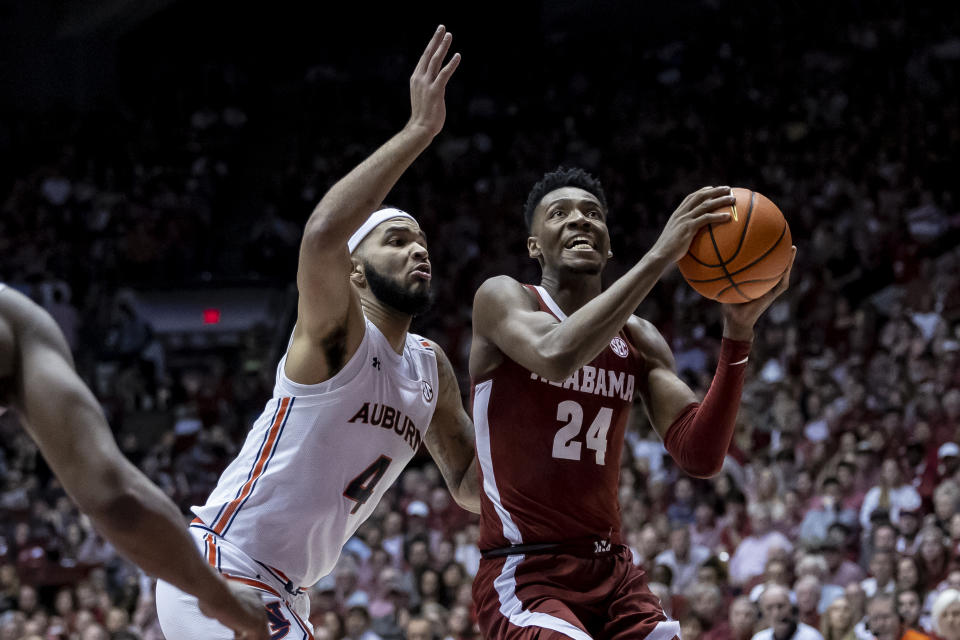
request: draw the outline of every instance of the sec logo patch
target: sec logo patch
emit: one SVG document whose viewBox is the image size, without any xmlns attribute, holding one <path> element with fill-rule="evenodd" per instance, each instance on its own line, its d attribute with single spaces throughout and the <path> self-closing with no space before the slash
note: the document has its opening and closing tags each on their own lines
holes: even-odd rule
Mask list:
<svg viewBox="0 0 960 640">
<path fill-rule="evenodd" d="M 628 348 L 626 343 L 623 339 L 618 336 L 613 338 L 610 343 L 611 348 L 615 354 L 623 358 L 626 358 L 628 354 Z"/>
<path fill-rule="evenodd" d="M 434 392 L 432 386 L 429 382 L 425 381 L 421 381 L 422 385 L 422 392 L 424 400 L 428 403 L 433 400 Z"/>
</svg>

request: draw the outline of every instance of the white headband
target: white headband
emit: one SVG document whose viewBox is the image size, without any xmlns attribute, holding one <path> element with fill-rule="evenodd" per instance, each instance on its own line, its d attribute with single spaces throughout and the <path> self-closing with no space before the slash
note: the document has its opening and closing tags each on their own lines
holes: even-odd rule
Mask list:
<svg viewBox="0 0 960 640">
<path fill-rule="evenodd" d="M 381 223 L 389 219 L 396 218 L 408 218 L 416 223 L 416 219 L 411 215 L 398 209 L 392 208 L 386 208 L 374 212 L 370 216 L 350 238 L 348 241 L 348 250 L 351 255 L 357 247 L 370 232 Z"/>
</svg>

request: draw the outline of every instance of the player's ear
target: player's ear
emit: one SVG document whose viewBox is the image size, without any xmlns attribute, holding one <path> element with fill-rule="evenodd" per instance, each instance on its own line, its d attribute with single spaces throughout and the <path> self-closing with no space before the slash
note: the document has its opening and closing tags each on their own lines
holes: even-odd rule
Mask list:
<svg viewBox="0 0 960 640">
<path fill-rule="evenodd" d="M 538 259 L 542 256 L 542 252 L 540 248 L 538 238 L 534 236 L 530 236 L 527 240 L 527 245 L 529 258 Z"/>
<path fill-rule="evenodd" d="M 362 261 L 351 255 L 351 271 L 349 277 L 351 282 L 355 285 L 361 288 L 366 288 L 366 281 L 364 269 Z"/>
</svg>

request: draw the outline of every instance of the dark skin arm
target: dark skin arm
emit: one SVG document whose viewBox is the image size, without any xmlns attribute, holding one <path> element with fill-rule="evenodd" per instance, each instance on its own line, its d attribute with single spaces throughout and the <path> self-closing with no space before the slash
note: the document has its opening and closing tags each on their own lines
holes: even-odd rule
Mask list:
<svg viewBox="0 0 960 640">
<path fill-rule="evenodd" d="M 12 383 L 12 406 L 21 415 L 23 424 L 69 495 L 100 531 L 121 553 L 146 571 L 199 598 L 201 611 L 248 638 L 266 640 L 269 636 L 263 604 L 253 591 L 227 583 L 203 560 L 189 535 L 179 509 L 119 452 L 96 398 L 75 372 L 69 348 L 53 319 L 41 308 L 19 293 L 6 288 L 0 291 L 0 373 Z"/>
<path fill-rule="evenodd" d="M 447 82 L 459 64 L 459 54 L 455 54 L 446 65 L 441 65 L 453 38 L 441 25 L 428 44 L 410 80 L 411 116 L 404 128 L 333 186 L 324 196 L 307 221 L 300 249 L 297 282 L 299 293 L 298 317 L 286 364 L 286 375 L 298 383 L 313 384 L 328 380 L 353 356 L 363 337 L 365 327 L 358 296 L 349 279 L 353 266 L 346 242 L 384 199 L 403 173 L 441 130 L 445 120 L 445 90 Z"/>
<path fill-rule="evenodd" d="M 439 346 L 430 342 L 437 356 L 439 387 L 436 410 L 424 440 L 427 448 L 441 472 L 453 498 L 464 510 L 480 513 L 479 485 L 474 444 L 474 430 L 472 422 L 464 409 L 455 373 L 446 355 Z"/>
<path fill-rule="evenodd" d="M 638 393 L 642 400 L 651 424 L 662 440 L 676 418 L 687 406 L 700 400 L 695 393 L 677 376 L 675 359 L 666 341 L 657 329 L 649 322 L 634 316 L 627 322 L 627 331 L 631 341 L 643 355 L 646 367 L 638 382 Z M 794 246 L 791 261 L 776 287 L 763 296 L 748 303 L 722 305 L 724 320 L 724 338 L 751 342 L 753 336 L 753 327 L 764 311 L 788 288 L 793 261 L 796 251 Z"/>
</svg>

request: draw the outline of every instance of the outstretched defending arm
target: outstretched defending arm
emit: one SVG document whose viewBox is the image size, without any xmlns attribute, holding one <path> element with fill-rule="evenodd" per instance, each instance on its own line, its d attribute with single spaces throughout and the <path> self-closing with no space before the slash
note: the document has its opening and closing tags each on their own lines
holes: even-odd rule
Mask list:
<svg viewBox="0 0 960 640">
<path fill-rule="evenodd" d="M 479 484 L 475 452 L 473 423 L 464 409 L 455 373 L 446 355 L 440 347 L 431 341 L 431 345 L 437 356 L 439 387 L 436 410 L 424 440 L 428 450 L 439 468 L 454 500 L 464 509 L 476 513 L 480 513 Z"/>
<path fill-rule="evenodd" d="M 716 373 L 703 401 L 698 403 L 695 394 L 676 374 L 674 360 L 666 341 L 650 323 L 635 318 L 628 326 L 632 339 L 645 356 L 648 368 L 646 377 L 638 386 L 651 424 L 663 440 L 668 452 L 685 472 L 696 477 L 711 477 L 719 472 L 733 437 L 755 322 L 777 297 L 788 289 L 793 257 L 776 288 L 750 303 L 722 306 L 725 318 L 724 333 Z"/>
<path fill-rule="evenodd" d="M 182 514 L 172 502 L 123 456 L 115 443 L 96 398 L 76 374 L 68 345 L 52 318 L 28 298 L 6 288 L 0 292 L 0 352 L 6 371 L 14 384 L 13 405 L 23 416 L 25 427 L 69 495 L 119 551 L 150 574 L 160 578 L 199 598 L 202 611 L 248 638 L 265 640 L 269 637 L 263 604 L 255 594 L 231 588 L 205 563 L 188 534 Z"/>
<path fill-rule="evenodd" d="M 732 202 L 729 187 L 706 187 L 689 195 L 671 216 L 657 242 L 638 263 L 606 290 L 561 322 L 549 314 L 540 311 L 520 284 L 508 277 L 493 278 L 485 282 L 476 293 L 474 303 L 474 336 L 494 344 L 502 353 L 522 366 L 550 380 L 562 380 L 594 358 L 624 326 L 666 269 L 685 254 L 695 233 L 705 224 L 724 222 L 729 218 L 730 213 L 714 211 Z M 484 371 L 471 370 L 473 376 L 483 375 Z"/>
<path fill-rule="evenodd" d="M 300 296 L 294 347 L 288 359 L 288 373 L 302 372 L 299 382 L 319 382 L 328 378 L 353 354 L 362 339 L 363 325 L 358 299 L 348 279 L 352 266 L 347 247 L 348 239 L 381 203 L 403 173 L 442 129 L 446 116 L 444 96 L 447 82 L 459 64 L 460 57 L 457 53 L 442 67 L 453 37 L 440 25 L 431 39 L 410 79 L 411 117 L 402 130 L 329 189 L 307 221 L 301 244 L 297 280 Z M 320 349 L 301 349 L 299 340 L 303 337 Z"/>
</svg>

